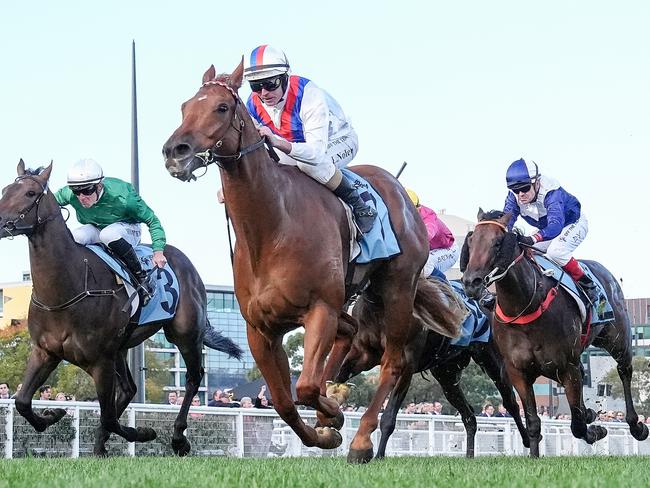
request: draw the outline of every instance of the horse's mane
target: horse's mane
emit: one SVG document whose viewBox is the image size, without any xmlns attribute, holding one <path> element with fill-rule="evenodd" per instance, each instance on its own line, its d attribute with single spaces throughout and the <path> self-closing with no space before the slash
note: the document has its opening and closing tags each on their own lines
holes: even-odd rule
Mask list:
<svg viewBox="0 0 650 488">
<path fill-rule="evenodd" d="M 44 170 L 46 168 L 42 166 L 35 169 L 30 169 L 32 168 L 25 169 L 25 173 L 24 174 L 28 176 L 37 176 L 41 174 Z"/>
<path fill-rule="evenodd" d="M 489 211 L 484 213 L 484 214 L 481 219 L 481 221 L 492 220 L 496 220 L 501 218 L 505 215 L 503 211 L 497 210 L 491 210 Z"/>
<path fill-rule="evenodd" d="M 227 73 L 219 73 L 212 81 L 225 83 L 226 84 L 230 86 L 231 86 L 231 75 Z"/>
</svg>

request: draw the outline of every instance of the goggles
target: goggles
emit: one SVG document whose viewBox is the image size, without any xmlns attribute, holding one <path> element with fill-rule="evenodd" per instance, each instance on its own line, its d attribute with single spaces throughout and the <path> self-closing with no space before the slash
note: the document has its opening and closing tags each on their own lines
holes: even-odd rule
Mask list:
<svg viewBox="0 0 650 488">
<path fill-rule="evenodd" d="M 250 87 L 253 92 L 259 93 L 263 89 L 267 91 L 271 91 L 275 90 L 281 86 L 282 76 L 278 76 L 276 77 L 262 80 L 254 81 L 250 81 Z"/>
<path fill-rule="evenodd" d="M 527 193 L 531 189 L 532 185 L 531 184 L 527 184 L 527 185 L 515 187 L 516 188 L 510 188 L 511 191 L 515 194 L 523 193 Z"/>
<path fill-rule="evenodd" d="M 81 194 L 87 196 L 89 196 L 96 192 L 97 188 L 97 187 L 96 183 L 95 185 L 83 187 L 72 187 L 71 190 L 73 194 L 77 195 L 77 196 Z"/>
</svg>

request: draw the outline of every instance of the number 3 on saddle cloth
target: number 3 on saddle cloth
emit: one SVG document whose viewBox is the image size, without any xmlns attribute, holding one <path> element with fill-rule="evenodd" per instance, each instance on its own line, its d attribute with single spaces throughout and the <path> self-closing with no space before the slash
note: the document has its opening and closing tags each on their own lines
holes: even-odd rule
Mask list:
<svg viewBox="0 0 650 488">
<path fill-rule="evenodd" d="M 145 307 L 140 307 L 140 299 L 136 292 L 136 298 L 131 302 L 130 317 L 134 317 L 139 311 L 138 324 L 142 325 L 153 322 L 172 319 L 175 314 L 179 296 L 179 283 L 174 272 L 167 263 L 164 268 L 156 268 L 151 277 L 151 282 L 154 289 L 153 295 Z M 126 266 L 119 261 L 104 246 L 94 244 L 86 246 L 98 255 L 111 268 L 124 284 L 129 296 L 135 293 L 135 289 L 137 285 L 133 285 L 132 280 Z M 135 249 L 144 270 L 148 272 L 154 267 L 152 258 L 153 254 L 151 247 L 139 244 Z"/>
<path fill-rule="evenodd" d="M 535 260 L 544 271 L 544 274 L 553 278 L 557 281 L 560 280 L 562 287 L 566 289 L 576 302 L 580 311 L 583 324 L 583 331 L 591 325 L 606 322 L 612 321 L 614 317 L 613 310 L 608 300 L 602 284 L 585 263 L 579 263 L 585 274 L 589 276 L 600 290 L 601 298 L 599 302 L 592 306 L 586 298 L 582 290 L 579 290 L 576 284 L 570 276 L 554 263 L 542 255 L 535 254 Z M 591 307 L 589 311 L 587 307 Z"/>
<path fill-rule="evenodd" d="M 357 230 L 353 222 L 350 208 L 347 204 L 343 203 L 347 213 L 351 231 L 351 244 L 350 261 L 354 261 L 358 264 L 365 264 L 377 259 L 386 259 L 401 253 L 401 249 L 391 225 L 387 208 L 382 198 L 367 181 L 355 173 L 347 169 L 340 169 L 343 174 L 359 192 L 364 202 L 374 208 L 377 213 L 377 217 L 371 230 L 361 236 L 359 241 L 356 240 Z"/>
</svg>

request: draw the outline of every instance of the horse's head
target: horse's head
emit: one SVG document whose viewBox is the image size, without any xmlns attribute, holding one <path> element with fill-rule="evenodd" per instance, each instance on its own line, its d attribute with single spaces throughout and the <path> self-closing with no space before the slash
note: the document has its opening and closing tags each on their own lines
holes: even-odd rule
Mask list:
<svg viewBox="0 0 650 488">
<path fill-rule="evenodd" d="M 210 66 L 203 76 L 202 85 L 197 94 L 182 105 L 182 122 L 162 148 L 166 167 L 173 177 L 186 181 L 196 179 L 192 171 L 216 161 L 226 163 L 239 159 L 238 154 L 242 152 L 242 140 L 245 122 L 248 118 L 246 110 L 237 93 L 242 84 L 243 74 L 243 60 L 231 74 L 216 75 L 214 66 Z"/>
<path fill-rule="evenodd" d="M 26 170 L 22 158 L 17 167 L 18 175 L 14 182 L 3 189 L 0 201 L 0 238 L 23 234 L 30 235 L 36 227 L 47 218 L 39 209 L 42 199 L 47 192 L 48 182 L 52 168 L 52 163 L 46 168 L 42 170 Z"/>
<path fill-rule="evenodd" d="M 478 222 L 474 230 L 468 233 L 461 253 L 460 265 L 463 276 L 462 280 L 466 293 L 472 298 L 476 299 L 480 298 L 484 288 L 498 279 L 500 274 L 505 272 L 520 252 L 517 240 L 517 234 L 507 231 L 507 226 L 511 217 L 510 213 L 505 214 L 499 211 L 491 211 L 486 213 L 479 209 L 478 216 Z"/>
</svg>

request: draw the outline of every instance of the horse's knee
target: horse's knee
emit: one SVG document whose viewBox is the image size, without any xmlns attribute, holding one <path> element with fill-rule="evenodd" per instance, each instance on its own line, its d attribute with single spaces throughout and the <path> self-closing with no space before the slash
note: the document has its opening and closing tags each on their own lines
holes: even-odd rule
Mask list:
<svg viewBox="0 0 650 488">
<path fill-rule="evenodd" d="M 111 433 L 119 433 L 120 429 L 120 427 L 119 422 L 115 419 L 107 419 L 101 418 L 100 421 L 101 426 L 106 432 Z"/>
<path fill-rule="evenodd" d="M 303 383 L 299 381 L 296 385 L 296 392 L 298 403 L 304 405 L 315 405 L 320 395 L 320 390 L 319 386 L 315 384 Z"/>
<path fill-rule="evenodd" d="M 17 396 L 15 400 L 15 407 L 19 414 L 23 416 L 23 417 L 30 412 L 32 407 L 31 404 L 31 399 L 23 397 Z"/>
</svg>

